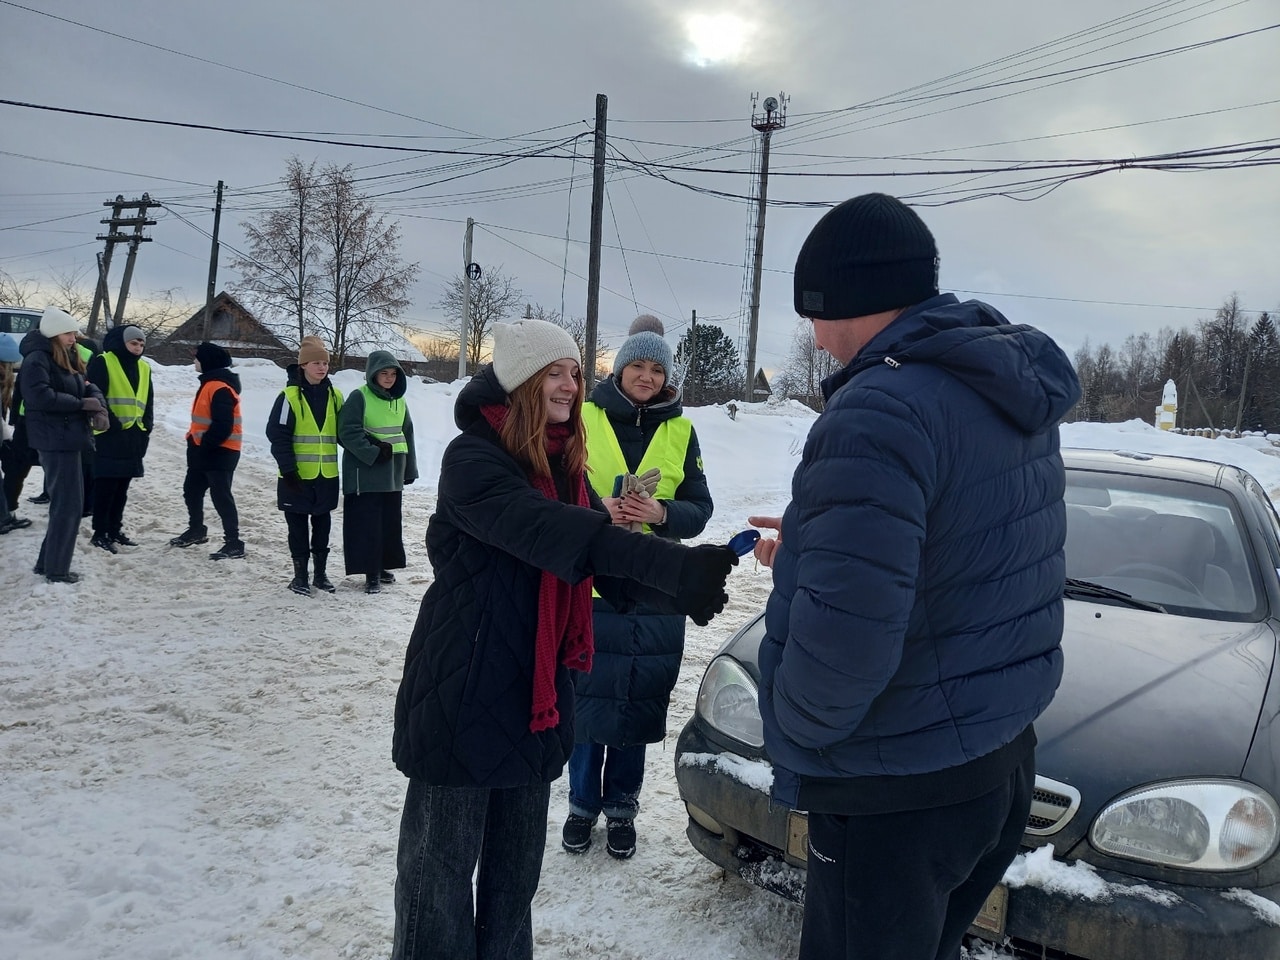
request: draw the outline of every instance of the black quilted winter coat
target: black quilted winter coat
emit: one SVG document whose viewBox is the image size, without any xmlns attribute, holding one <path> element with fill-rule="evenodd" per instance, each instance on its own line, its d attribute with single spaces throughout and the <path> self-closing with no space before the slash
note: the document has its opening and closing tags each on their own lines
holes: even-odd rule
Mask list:
<svg viewBox="0 0 1280 960">
<path fill-rule="evenodd" d="M 436 512 L 429 521 L 426 540 L 435 578 L 424 596 L 407 651 L 403 676 L 396 700 L 392 758 L 405 775 L 439 786 L 506 788 L 551 781 L 559 777 L 574 745 L 574 692 L 568 669 L 556 666 L 558 725 L 535 734 L 529 730 L 539 587 L 543 568 L 572 584 L 594 574 L 597 591 L 625 609 L 637 601 L 670 603 L 678 587 L 685 547 L 615 527 L 593 493 L 593 510 L 548 499 L 531 484 L 523 468 L 503 448 L 479 407 L 507 400 L 490 367 L 486 367 L 461 391 L 455 406 L 455 421 L 463 432 L 450 443 L 443 455 Z M 562 472 L 556 475 L 562 501 L 568 497 Z"/>
</svg>

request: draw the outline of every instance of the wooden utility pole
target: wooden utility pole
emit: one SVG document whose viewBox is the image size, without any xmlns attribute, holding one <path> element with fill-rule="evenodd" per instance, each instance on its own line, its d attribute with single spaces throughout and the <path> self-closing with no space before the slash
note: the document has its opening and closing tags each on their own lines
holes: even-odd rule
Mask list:
<svg viewBox="0 0 1280 960">
<path fill-rule="evenodd" d="M 139 201 L 120 205 L 126 209 L 136 209 L 139 213 L 135 217 L 115 219 L 112 226 L 134 226 L 133 235 L 121 235 L 116 242 L 128 241 L 129 247 L 124 274 L 116 304 L 115 323 L 119 324 L 124 322 L 127 302 L 133 270 L 139 245 L 144 242 L 150 242 L 151 238 L 143 236 L 143 227 L 153 225 L 157 222 L 147 219 L 147 209 L 155 204 L 146 192 Z"/>
<path fill-rule="evenodd" d="M 778 98 L 768 97 L 763 101 L 764 117 L 757 117 L 753 108 L 752 127 L 761 133 L 762 142 L 760 178 L 757 200 L 749 322 L 744 400 L 750 402 L 754 399 L 759 312 L 765 225 L 770 147 L 772 132 L 785 126 L 786 97 L 781 93 Z"/>
<path fill-rule="evenodd" d="M 219 256 L 219 235 L 224 183 L 220 179 L 217 183 L 215 213 L 212 235 L 211 250 L 203 325 L 202 340 L 209 340 L 211 332 L 213 302 L 216 294 L 217 268 Z"/>
<path fill-rule="evenodd" d="M 692 406 L 693 400 L 690 388 L 692 387 L 695 376 L 697 355 L 697 342 L 696 309 L 691 311 L 690 343 L 689 357 L 686 378 L 685 400 Z"/>
<path fill-rule="evenodd" d="M 595 381 L 602 237 L 602 221 L 607 113 L 607 96 L 597 93 L 594 140 L 593 178 L 590 230 L 588 282 L 585 327 L 585 369 L 583 373 L 584 388 L 589 392 Z"/>
<path fill-rule="evenodd" d="M 467 376 L 467 338 L 471 315 L 471 284 L 474 273 L 477 280 L 480 275 L 480 267 L 472 262 L 473 228 L 474 222 L 472 218 L 467 218 L 464 242 L 464 291 L 459 346 L 458 380 Z"/>
<path fill-rule="evenodd" d="M 114 243 L 110 235 L 97 237 L 106 240 L 105 252 L 99 255 L 98 283 L 96 287 L 87 332 L 90 338 L 94 338 L 100 309 L 108 297 L 107 281 Z M 119 220 L 124 202 L 123 195 L 117 195 L 114 201 L 106 201 L 103 205 L 112 207 L 112 218 L 99 222 L 112 225 L 112 233 L 114 233 L 114 224 Z M 108 327 L 112 324 L 108 309 Z"/>
<path fill-rule="evenodd" d="M 1241 429 L 1243 414 L 1245 407 L 1245 401 L 1252 356 L 1252 349 L 1246 348 L 1246 360 L 1242 378 L 1242 384 L 1238 403 L 1237 416 L 1235 426 L 1235 433 L 1239 434 Z"/>
</svg>

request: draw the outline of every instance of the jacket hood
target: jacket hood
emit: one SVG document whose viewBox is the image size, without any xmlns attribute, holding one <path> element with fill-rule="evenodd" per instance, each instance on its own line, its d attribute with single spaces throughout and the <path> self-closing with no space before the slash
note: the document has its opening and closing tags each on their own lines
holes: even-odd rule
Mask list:
<svg viewBox="0 0 1280 960">
<path fill-rule="evenodd" d="M 616 376 L 612 374 L 607 378 L 598 382 L 592 390 L 589 400 L 615 419 L 634 421 L 642 415 L 654 423 L 683 415 L 682 392 L 667 382 L 651 402 L 638 405 L 623 393 Z"/>
<path fill-rule="evenodd" d="M 479 409 L 483 406 L 497 404 L 505 405 L 508 401 L 508 396 L 499 383 L 491 364 L 486 364 L 478 372 L 463 388 L 455 401 L 454 416 L 456 426 L 461 430 L 465 430 L 482 417 Z"/>
<path fill-rule="evenodd" d="M 33 353 L 44 352 L 52 355 L 51 340 L 39 332 L 38 328 L 32 328 L 23 338 L 19 346 L 20 353 L 24 358 Z"/>
<path fill-rule="evenodd" d="M 229 368 L 220 368 L 200 374 L 199 380 L 201 384 L 212 381 L 217 381 L 227 383 L 238 395 L 241 391 L 241 382 L 239 376 Z"/>
<path fill-rule="evenodd" d="M 952 294 L 937 296 L 907 309 L 867 344 L 849 365 L 823 382 L 824 395 L 829 399 L 834 392 L 862 372 L 879 365 L 931 364 L 943 369 L 970 387 L 1025 433 L 1037 433 L 1055 425 L 1080 398 L 1080 385 L 1068 358 L 1050 336 L 1028 325 L 1013 325 L 994 308 L 977 300 L 961 302 Z"/>
<path fill-rule="evenodd" d="M 376 395 L 388 400 L 402 399 L 407 390 L 407 378 L 399 362 L 391 352 L 384 350 L 375 350 L 368 355 L 365 371 L 366 384 Z M 396 381 L 389 390 L 385 390 L 375 383 L 375 375 L 380 371 L 389 368 L 394 368 L 397 373 Z"/>
</svg>

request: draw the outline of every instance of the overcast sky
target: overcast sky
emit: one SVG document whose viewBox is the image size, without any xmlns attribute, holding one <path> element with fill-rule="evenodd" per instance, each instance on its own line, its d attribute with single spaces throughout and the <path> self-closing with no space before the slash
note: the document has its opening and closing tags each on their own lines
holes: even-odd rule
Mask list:
<svg viewBox="0 0 1280 960">
<path fill-rule="evenodd" d="M 403 228 L 403 255 L 422 266 L 406 321 L 426 331 L 446 328 L 437 305 L 445 280 L 461 271 L 465 220 L 476 220 L 473 260 L 513 276 L 531 303 L 585 317 L 595 97 L 607 95 L 609 141 L 600 308 L 601 337 L 615 346 L 638 311 L 662 316 L 673 342 L 694 312 L 738 339 L 745 332 L 753 160 L 752 93 L 787 96 L 787 124 L 773 136 L 757 364 L 773 371 L 785 360 L 795 327 L 790 274 L 801 241 L 826 205 L 874 189 L 914 203 L 940 242 L 942 288 L 989 301 L 1014 321 L 1040 325 L 1072 353 L 1086 341 L 1119 344 L 1130 334 L 1194 325 L 1235 292 L 1253 313 L 1280 307 L 1276 265 L 1280 197 L 1280 134 L 1280 4 L 1275 0 L 1078 0 L 1074 3 L 908 0 L 887 3 L 643 0 L 446 3 L 232 0 L 217 3 L 74 0 L 0 0 L 0 100 L 225 129 L 198 130 L 0 104 L 0 271 L 34 282 L 93 265 L 108 199 L 148 194 L 164 203 L 137 258 L 131 297 L 170 287 L 194 304 L 205 298 L 216 182 L 226 182 L 218 288 L 235 288 L 229 261 L 245 245 L 241 222 L 272 201 L 289 155 L 352 167 L 362 187 Z M 1174 160 L 1183 170 L 1138 169 L 1145 157 L 1207 153 Z M 364 146 L 247 136 L 230 130 L 254 130 Z M 1132 168 L 1065 180 L 1105 168 L 1115 160 L 1134 161 Z M 119 289 L 124 248 L 115 252 L 111 289 Z"/>
</svg>

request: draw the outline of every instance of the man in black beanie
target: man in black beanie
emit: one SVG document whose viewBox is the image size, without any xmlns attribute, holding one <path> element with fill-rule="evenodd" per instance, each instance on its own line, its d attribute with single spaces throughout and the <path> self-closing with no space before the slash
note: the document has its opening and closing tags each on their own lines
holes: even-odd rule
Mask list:
<svg viewBox="0 0 1280 960">
<path fill-rule="evenodd" d="M 1034 788 L 1034 720 L 1050 702 L 1061 678 L 1065 520 L 1058 422 L 1079 397 L 1079 384 L 1066 356 L 1048 336 L 1028 326 L 1012 325 L 991 306 L 938 293 L 938 254 L 933 235 L 915 212 L 886 194 L 866 194 L 835 207 L 816 224 L 801 249 L 794 273 L 795 310 L 813 322 L 815 342 L 845 366 L 822 384 L 827 406 L 811 428 L 783 518 L 753 517 L 751 523 L 780 531 L 757 545 L 757 557 L 774 571 L 760 654 L 760 704 L 776 799 L 808 812 L 809 854 L 800 960 L 852 957 L 904 960 L 956 960 L 964 933 L 1018 851 Z"/>
</svg>

